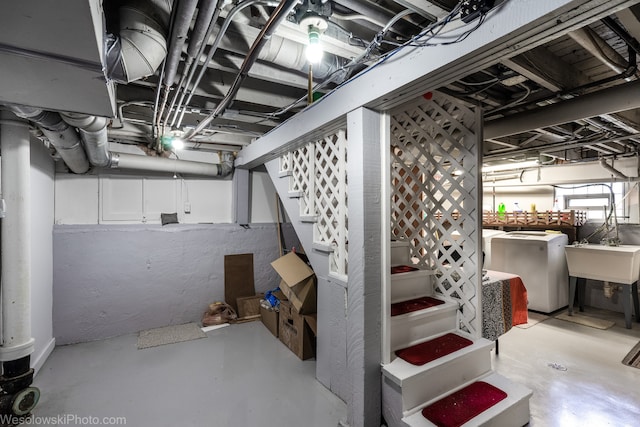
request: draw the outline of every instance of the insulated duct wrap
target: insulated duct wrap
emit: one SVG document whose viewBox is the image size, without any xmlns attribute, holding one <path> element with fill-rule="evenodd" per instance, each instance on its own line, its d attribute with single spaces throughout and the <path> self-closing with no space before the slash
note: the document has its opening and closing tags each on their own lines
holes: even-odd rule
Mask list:
<svg viewBox="0 0 640 427">
<path fill-rule="evenodd" d="M 84 143 L 87 156 L 91 165 L 101 167 L 108 167 L 110 162 L 108 137 L 106 128 L 107 122 L 107 118 L 74 113 L 61 113 L 63 120 L 69 124 L 79 129 L 81 137 Z"/>
<path fill-rule="evenodd" d="M 223 178 L 231 174 L 233 167 L 233 155 L 229 153 L 224 154 L 220 164 L 213 164 L 201 162 L 187 161 L 157 157 L 111 152 L 111 168 L 130 169 L 172 173 L 177 174 L 196 175 Z"/>
<path fill-rule="evenodd" d="M 87 172 L 90 166 L 79 136 L 77 132 L 70 125 L 64 121 L 59 113 L 21 106 L 10 106 L 9 108 L 18 116 L 29 120 L 35 123 L 54 147 L 62 159 L 72 172 L 79 174 Z"/>
<path fill-rule="evenodd" d="M 138 0 L 122 6 L 119 10 L 120 28 L 119 32 L 121 49 L 115 65 L 109 68 L 115 71 L 111 77 L 120 82 L 128 83 L 153 74 L 163 61 L 167 53 L 167 43 L 166 39 L 168 31 L 170 12 L 173 3 L 169 0 Z"/>
</svg>

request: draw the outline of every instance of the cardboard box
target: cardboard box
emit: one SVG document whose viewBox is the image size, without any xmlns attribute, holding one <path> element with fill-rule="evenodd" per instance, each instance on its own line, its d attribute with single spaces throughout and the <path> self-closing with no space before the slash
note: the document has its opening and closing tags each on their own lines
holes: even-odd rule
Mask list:
<svg viewBox="0 0 640 427">
<path fill-rule="evenodd" d="M 299 314 L 310 314 L 316 312 L 316 278 L 312 269 L 295 253 L 289 253 L 271 263 L 272 267 L 277 271 L 281 278 L 280 288 L 284 294 Z"/>
<path fill-rule="evenodd" d="M 268 310 L 261 306 L 260 307 L 261 321 L 265 326 L 275 337 L 279 337 L 279 312 L 272 310 Z"/>
<path fill-rule="evenodd" d="M 284 344 L 295 354 L 302 360 L 306 360 L 315 356 L 315 337 L 309 324 L 303 315 L 297 313 L 290 301 L 281 301 L 279 317 L 279 339 Z"/>
<path fill-rule="evenodd" d="M 242 318 L 244 317 L 253 316 L 261 314 L 260 311 L 260 299 L 264 299 L 264 294 L 257 294 L 253 296 L 241 297 L 236 299 L 238 310 L 238 317 Z"/>
</svg>

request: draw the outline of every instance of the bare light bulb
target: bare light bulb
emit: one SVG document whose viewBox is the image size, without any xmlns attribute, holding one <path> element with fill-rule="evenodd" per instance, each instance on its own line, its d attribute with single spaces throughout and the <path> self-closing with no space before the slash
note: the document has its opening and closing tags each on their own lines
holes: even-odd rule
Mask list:
<svg viewBox="0 0 640 427">
<path fill-rule="evenodd" d="M 175 136 L 172 140 L 172 147 L 176 150 L 180 150 L 184 148 L 184 143 L 183 139 L 176 137 Z"/>
<path fill-rule="evenodd" d="M 306 50 L 306 56 L 308 61 L 313 64 L 317 64 L 321 61 L 323 54 L 323 50 L 322 46 L 320 42 L 320 33 L 318 29 L 314 27 L 310 26 L 308 32 L 308 44 Z"/>
</svg>

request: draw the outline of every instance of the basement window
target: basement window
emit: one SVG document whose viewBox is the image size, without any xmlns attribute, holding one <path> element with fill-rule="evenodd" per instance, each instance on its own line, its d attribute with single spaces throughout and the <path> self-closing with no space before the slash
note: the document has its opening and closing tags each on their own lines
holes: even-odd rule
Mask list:
<svg viewBox="0 0 640 427">
<path fill-rule="evenodd" d="M 587 211 L 587 220 L 596 220 L 603 221 L 611 208 L 612 204 L 612 195 L 616 205 L 616 214 L 619 221 L 622 221 L 625 217 L 625 208 L 626 204 L 621 200 L 624 196 L 624 183 L 617 182 L 610 184 L 591 184 L 571 186 L 555 186 L 556 198 L 561 209 L 568 210 L 576 210 Z"/>
</svg>

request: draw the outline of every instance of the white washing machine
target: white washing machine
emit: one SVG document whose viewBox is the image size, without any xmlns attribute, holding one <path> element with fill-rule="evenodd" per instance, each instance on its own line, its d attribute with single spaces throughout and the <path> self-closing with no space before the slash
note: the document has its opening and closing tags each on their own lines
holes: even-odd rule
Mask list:
<svg viewBox="0 0 640 427">
<path fill-rule="evenodd" d="M 484 254 L 484 260 L 483 269 L 491 269 L 496 270 L 492 266 L 492 257 L 491 244 L 492 238 L 498 236 L 506 234 L 506 232 L 500 230 L 488 229 L 482 229 L 482 247 Z"/>
<path fill-rule="evenodd" d="M 521 231 L 523 232 L 510 232 L 503 235 L 493 237 L 491 241 L 491 250 L 492 254 L 491 269 L 519 275 L 527 290 L 529 309 L 545 313 L 549 313 L 568 305 L 568 271 L 563 249 L 568 243 L 568 235 L 562 234 Z"/>
</svg>

